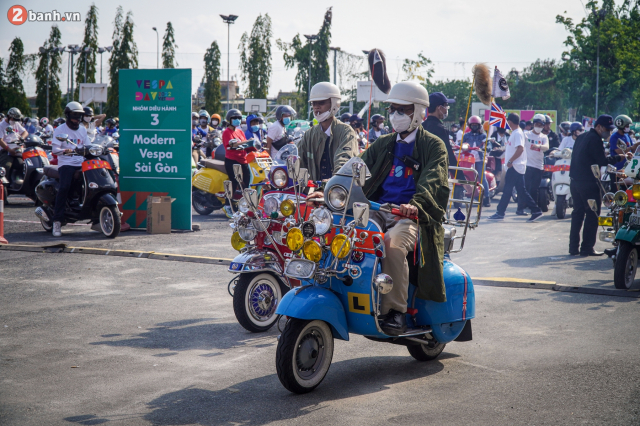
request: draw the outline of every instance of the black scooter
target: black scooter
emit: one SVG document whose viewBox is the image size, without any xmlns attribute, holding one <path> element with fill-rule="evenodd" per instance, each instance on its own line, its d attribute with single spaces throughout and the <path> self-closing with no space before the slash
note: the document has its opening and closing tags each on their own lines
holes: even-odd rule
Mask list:
<svg viewBox="0 0 640 426">
<path fill-rule="evenodd" d="M 13 143 L 9 143 L 9 147 L 16 151 L 12 166 L 7 172 L 5 176 L 1 179 L 5 189 L 5 203 L 9 194 L 21 194 L 33 200 L 38 205 L 39 203 L 35 192 L 35 188 L 43 177 L 43 167 L 50 165 L 47 154 L 44 149 L 48 148 L 37 134 L 28 135 L 24 140 L 19 140 Z M 13 133 L 13 129 L 9 127 L 6 133 Z"/>
<path fill-rule="evenodd" d="M 62 134 L 55 137 L 61 141 L 76 146 L 72 155 L 79 155 L 85 158 L 81 168 L 74 177 L 74 182 L 67 198 L 64 223 L 72 223 L 88 219 L 95 226 L 99 226 L 100 231 L 107 237 L 114 238 L 119 234 L 121 227 L 121 217 L 116 200 L 117 192 L 116 176 L 109 163 L 101 158 L 104 153 L 104 148 L 99 145 L 91 144 L 79 147 L 68 140 L 68 135 Z M 53 215 L 56 197 L 59 187 L 59 181 L 58 166 L 45 166 L 44 171 L 45 178 L 36 188 L 37 197 L 43 203 L 42 207 L 36 208 L 35 214 L 40 220 L 44 229 L 48 232 L 53 231 Z"/>
</svg>

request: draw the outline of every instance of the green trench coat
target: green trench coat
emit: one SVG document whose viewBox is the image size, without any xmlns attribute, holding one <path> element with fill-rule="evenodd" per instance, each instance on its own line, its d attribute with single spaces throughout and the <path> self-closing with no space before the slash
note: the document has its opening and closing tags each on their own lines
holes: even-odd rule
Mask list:
<svg viewBox="0 0 640 426">
<path fill-rule="evenodd" d="M 448 156 L 446 146 L 441 139 L 419 126 L 417 131 L 416 140 L 412 157 L 420 162 L 422 166 L 413 176 L 416 184 L 416 192 L 410 203 L 418 208 L 418 214 L 424 263 L 419 269 L 418 278 L 419 282 L 417 297 L 438 302 L 446 302 L 446 296 L 443 275 L 444 245 L 444 229 L 442 225 L 450 192 L 448 181 Z M 390 172 L 393 164 L 393 149 L 398 133 L 393 133 L 379 138 L 362 154 L 362 158 L 371 172 L 371 176 L 364 188 L 366 196 L 375 201 L 382 184 Z"/>
</svg>

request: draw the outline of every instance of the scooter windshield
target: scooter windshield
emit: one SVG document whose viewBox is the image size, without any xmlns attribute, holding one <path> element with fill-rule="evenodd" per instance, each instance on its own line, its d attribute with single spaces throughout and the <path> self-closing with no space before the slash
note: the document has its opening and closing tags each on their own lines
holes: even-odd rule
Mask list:
<svg viewBox="0 0 640 426">
<path fill-rule="evenodd" d="M 336 174 L 336 175 L 352 177 L 353 175 L 353 163 L 362 163 L 366 171 L 366 178 L 368 179 L 372 176 L 368 168 L 364 162 L 360 157 L 353 157 L 345 163 Z"/>
<path fill-rule="evenodd" d="M 276 164 L 286 164 L 286 159 L 291 155 L 298 156 L 298 147 L 294 144 L 287 144 L 280 149 L 273 159 Z"/>
<path fill-rule="evenodd" d="M 105 148 L 108 148 L 113 147 L 114 143 L 114 139 L 107 135 L 97 135 L 92 144 L 99 145 Z"/>
</svg>

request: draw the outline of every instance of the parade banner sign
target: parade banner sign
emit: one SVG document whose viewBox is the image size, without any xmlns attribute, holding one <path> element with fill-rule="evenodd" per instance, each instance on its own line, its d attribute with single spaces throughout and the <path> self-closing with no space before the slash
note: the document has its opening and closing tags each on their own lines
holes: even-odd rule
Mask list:
<svg viewBox="0 0 640 426">
<path fill-rule="evenodd" d="M 146 228 L 148 195 L 169 196 L 174 199 L 171 210 L 171 229 L 191 230 L 191 88 L 192 69 L 120 69 L 119 74 L 120 166 L 120 181 L 122 220 L 135 228 Z"/>
</svg>

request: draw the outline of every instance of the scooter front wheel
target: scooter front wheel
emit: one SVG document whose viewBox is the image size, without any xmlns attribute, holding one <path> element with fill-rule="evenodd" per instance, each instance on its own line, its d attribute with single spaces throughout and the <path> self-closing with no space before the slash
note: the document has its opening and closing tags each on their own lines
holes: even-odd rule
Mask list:
<svg viewBox="0 0 640 426">
<path fill-rule="evenodd" d="M 99 216 L 99 220 L 100 228 L 102 232 L 106 237 L 110 238 L 114 238 L 118 236 L 120 232 L 121 226 L 121 220 L 119 211 L 117 206 L 104 206 L 100 211 Z"/>
<path fill-rule="evenodd" d="M 423 344 L 412 345 L 406 346 L 411 356 L 418 361 L 428 361 L 436 359 L 442 352 L 446 345 L 446 344 L 434 341 Z"/>
<path fill-rule="evenodd" d="M 233 306 L 235 315 L 240 325 L 249 331 L 254 332 L 264 332 L 270 329 L 275 323 L 277 319 L 276 309 L 279 302 L 286 291 L 286 287 L 274 276 L 268 273 L 260 273 L 258 274 L 241 274 L 235 287 L 233 293 Z"/>
<path fill-rule="evenodd" d="M 332 332 L 327 323 L 319 320 L 308 321 L 295 318 L 290 318 L 278 342 L 276 357 L 276 367 L 279 380 L 286 389 L 292 392 L 301 394 L 310 392 L 320 384 L 328 372 L 332 360 L 334 344 Z"/>
<path fill-rule="evenodd" d="M 628 290 L 634 283 L 637 270 L 638 260 L 638 250 L 636 246 L 626 242 L 621 242 L 618 251 L 615 262 L 614 275 L 614 284 L 617 289 L 621 289 Z"/>
</svg>

